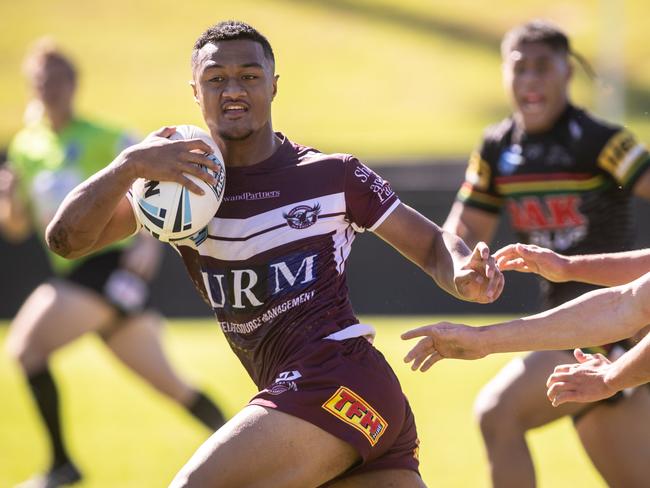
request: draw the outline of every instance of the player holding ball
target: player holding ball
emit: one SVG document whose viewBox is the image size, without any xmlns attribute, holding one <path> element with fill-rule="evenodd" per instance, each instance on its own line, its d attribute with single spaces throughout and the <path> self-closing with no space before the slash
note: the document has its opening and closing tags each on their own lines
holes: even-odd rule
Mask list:
<svg viewBox="0 0 650 488">
<path fill-rule="evenodd" d="M 325 153 L 296 143 L 272 128 L 271 107 L 278 88 L 274 54 L 268 40 L 250 25 L 229 20 L 213 26 L 198 38 L 192 55 L 193 93 L 214 140 L 221 141 L 228 181 L 222 203 L 203 236 L 174 242 L 199 292 L 214 311 L 228 342 L 259 389 L 249 403 L 198 450 L 172 482 L 172 487 L 239 486 L 291 487 L 320 486 L 425 486 L 418 473 L 418 443 L 414 417 L 395 375 L 382 355 L 371 344 L 375 329 L 357 320 L 349 300 L 346 279 L 346 261 L 356 234 L 369 229 L 422 268 L 441 288 L 460 299 L 484 303 L 494 301 L 501 293 L 503 280 L 486 245 L 479 243 L 472 252 L 460 239 L 446 232 L 401 202 L 388 183 L 351 155 Z M 199 141 L 168 141 L 174 129 L 163 129 L 116 158 L 108 167 L 87 180 L 68 196 L 46 232 L 50 248 L 65 256 L 80 256 L 134 232 L 139 226 L 127 194 L 135 178 L 181 181 L 184 170 L 214 185 L 214 177 L 192 168 L 194 162 L 217 171 L 217 167 L 208 157 L 191 152 L 194 148 L 210 153 L 210 146 Z"/>
</svg>

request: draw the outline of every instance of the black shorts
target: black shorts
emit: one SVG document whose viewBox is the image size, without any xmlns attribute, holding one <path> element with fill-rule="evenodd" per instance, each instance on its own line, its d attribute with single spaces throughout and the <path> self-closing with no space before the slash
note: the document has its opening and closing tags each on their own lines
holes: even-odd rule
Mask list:
<svg viewBox="0 0 650 488">
<path fill-rule="evenodd" d="M 149 283 L 133 273 L 121 267 L 120 262 L 123 250 L 112 250 L 107 252 L 91 256 L 85 260 L 64 277 L 65 280 L 91 290 L 100 295 L 117 310 L 120 315 L 125 316 L 140 313 L 146 308 L 149 302 Z"/>
</svg>

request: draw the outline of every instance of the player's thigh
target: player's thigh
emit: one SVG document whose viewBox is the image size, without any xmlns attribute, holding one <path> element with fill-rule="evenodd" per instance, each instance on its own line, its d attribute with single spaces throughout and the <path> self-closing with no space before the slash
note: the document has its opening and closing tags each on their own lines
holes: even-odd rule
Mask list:
<svg viewBox="0 0 650 488">
<path fill-rule="evenodd" d="M 576 361 L 572 355 L 565 351 L 536 351 L 524 357 L 518 357 L 509 362 L 481 391 L 476 402 L 477 414 L 485 416 L 493 416 L 488 421 L 499 420 L 499 417 L 507 416 L 509 422 L 517 422 L 516 427 L 528 429 L 543 425 L 549 422 L 567 415 L 574 415 L 586 407 L 579 404 L 565 404 L 559 407 L 553 407 L 546 396 L 546 382 L 548 377 L 557 365 Z"/>
<path fill-rule="evenodd" d="M 112 320 L 115 312 L 100 296 L 77 285 L 60 280 L 54 280 L 38 286 L 23 304 L 11 324 L 8 342 L 8 347 L 11 353 L 18 355 L 30 350 L 39 355 L 46 355 L 87 332 L 100 329 Z"/>
<path fill-rule="evenodd" d="M 127 366 L 138 375 L 142 377 L 158 390 L 184 404 L 188 404 L 195 394 L 194 390 L 181 378 L 175 372 L 164 351 L 161 335 L 161 329 L 163 325 L 162 317 L 158 313 L 151 311 L 127 316 L 113 322 L 111 332 L 104 340 L 113 353 Z"/>
<path fill-rule="evenodd" d="M 586 451 L 601 474 L 610 486 L 615 488 L 620 487 L 633 488 L 650 486 L 650 387 L 645 385 L 635 389 L 633 393 L 613 403 L 602 402 L 579 419 L 576 425 L 576 429 Z"/>
<path fill-rule="evenodd" d="M 279 411 L 255 405 L 249 405 L 237 414 L 205 442 L 182 469 L 171 484 L 172 488 L 189 487 L 234 488 L 238 487 L 291 488 L 317 487 L 334 478 L 359 461 L 359 455 L 350 445 L 308 422 Z"/>
<path fill-rule="evenodd" d="M 426 486 L 423 480 L 416 472 L 408 470 L 380 470 L 369 472 L 346 478 L 342 480 L 326 484 L 327 488 L 365 488 L 369 487 L 374 488 L 425 488 Z"/>
</svg>

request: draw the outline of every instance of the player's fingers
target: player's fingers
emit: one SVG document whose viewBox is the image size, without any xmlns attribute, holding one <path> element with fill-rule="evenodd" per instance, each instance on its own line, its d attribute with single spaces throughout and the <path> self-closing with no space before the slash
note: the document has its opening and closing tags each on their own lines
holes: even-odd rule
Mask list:
<svg viewBox="0 0 650 488">
<path fill-rule="evenodd" d="M 433 343 L 430 338 L 422 338 L 407 354 L 404 359 L 405 362 L 409 362 L 418 357 L 423 357 L 429 354 L 434 350 Z"/>
<path fill-rule="evenodd" d="M 434 364 L 443 358 L 437 351 L 433 353 L 432 353 L 424 362 L 420 368 L 420 372 L 425 372 L 431 368 Z"/>
<path fill-rule="evenodd" d="M 191 175 L 204 181 L 210 185 L 216 185 L 218 179 L 212 175 L 201 166 L 193 163 L 181 163 L 178 168 L 183 173 Z"/>
<path fill-rule="evenodd" d="M 495 276 L 498 272 L 498 269 L 496 261 L 493 256 L 488 256 L 485 261 L 485 273 L 486 277 L 491 278 Z"/>
<path fill-rule="evenodd" d="M 554 369 L 553 374 L 561 373 L 570 371 L 570 370 L 573 365 L 569 364 L 563 364 L 561 365 L 557 365 Z"/>
<path fill-rule="evenodd" d="M 406 340 L 411 339 L 417 337 L 425 336 L 429 336 L 432 330 L 437 324 L 432 325 L 428 325 L 419 327 L 405 332 L 400 335 L 401 339 Z"/>
<path fill-rule="evenodd" d="M 176 132 L 176 128 L 173 126 L 165 126 L 158 129 L 156 130 L 151 133 L 150 133 L 148 137 L 154 136 L 159 137 L 169 138 L 172 134 Z"/>
<path fill-rule="evenodd" d="M 210 154 L 214 152 L 213 148 L 203 140 L 198 138 L 196 139 L 189 139 L 182 141 L 185 148 L 189 151 L 195 150 L 199 150 L 205 153 Z"/>
<path fill-rule="evenodd" d="M 557 397 L 560 392 L 572 390 L 572 386 L 565 382 L 559 381 L 555 381 L 548 387 L 547 392 L 547 397 L 551 400 Z"/>
<path fill-rule="evenodd" d="M 415 357 L 411 366 L 411 370 L 413 371 L 417 371 L 420 367 L 426 357 L 426 355 L 421 355 L 423 356 L 419 356 Z"/>
<path fill-rule="evenodd" d="M 512 259 L 513 257 L 517 257 L 516 249 L 515 244 L 510 244 L 501 248 L 494 253 L 495 258 L 499 259 L 500 258 Z"/>
<path fill-rule="evenodd" d="M 549 389 L 552 384 L 560 383 L 567 384 L 575 382 L 574 371 L 566 371 L 568 372 L 554 373 L 549 376 L 546 385 Z"/>
<path fill-rule="evenodd" d="M 596 354 L 596 355 L 588 353 L 583 352 L 581 349 L 575 349 L 574 352 L 574 356 L 579 363 L 584 363 L 593 359 L 601 358 L 605 359 L 603 358 L 605 357 L 600 354 Z"/>
<path fill-rule="evenodd" d="M 478 242 L 472 251 L 470 258 L 467 265 L 469 267 L 475 267 L 478 265 L 484 266 L 483 261 L 487 260 L 490 255 L 489 248 L 485 242 Z"/>
<path fill-rule="evenodd" d="M 579 397 L 577 392 L 573 390 L 566 390 L 564 391 L 560 391 L 555 395 L 551 398 L 549 397 L 553 406 L 557 407 L 562 404 L 572 402 L 576 402 L 580 401 Z"/>
<path fill-rule="evenodd" d="M 512 258 L 501 257 L 497 262 L 499 269 L 506 271 L 528 271 L 528 268 L 524 259 L 520 257 Z"/>
<path fill-rule="evenodd" d="M 478 251 L 478 255 L 480 259 L 484 261 L 491 257 L 490 256 L 490 251 L 489 247 L 485 242 L 481 241 L 477 243 L 475 247 L 475 251 Z"/>
<path fill-rule="evenodd" d="M 187 176 L 184 173 L 180 173 L 174 181 L 182 185 L 192 192 L 198 195 L 204 195 L 205 193 L 203 189 L 195 183 Z"/>
<path fill-rule="evenodd" d="M 183 157 L 186 162 L 192 163 L 196 166 L 200 166 L 199 170 L 203 171 L 203 168 L 208 168 L 216 173 L 220 173 L 222 169 L 216 158 L 213 154 L 205 154 L 194 152 L 185 153 Z"/>
<path fill-rule="evenodd" d="M 581 349 L 577 348 L 575 350 L 574 348 L 573 354 L 575 358 L 578 362 L 584 362 L 585 358 L 585 354 Z"/>
<path fill-rule="evenodd" d="M 497 270 L 496 274 L 490 281 L 488 285 L 487 294 L 488 298 L 493 301 L 498 298 L 501 294 L 503 290 L 505 282 L 503 275 L 500 271 Z"/>
</svg>

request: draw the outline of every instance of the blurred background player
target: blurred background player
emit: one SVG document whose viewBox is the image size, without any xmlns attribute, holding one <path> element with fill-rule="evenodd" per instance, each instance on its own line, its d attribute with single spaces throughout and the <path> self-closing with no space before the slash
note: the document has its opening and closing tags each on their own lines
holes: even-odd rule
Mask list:
<svg viewBox="0 0 650 488">
<path fill-rule="evenodd" d="M 97 332 L 111 351 L 125 364 L 161 392 L 181 405 L 211 430 L 217 429 L 225 422 L 221 411 L 202 393 L 179 377 L 165 357 L 160 338 L 161 316 L 147 307 L 148 288 L 161 259 L 161 245 L 150 236 L 140 235 L 115 244 L 98 254 L 71 262 L 48 252 L 56 276 L 37 287 L 26 300 L 12 322 L 7 342 L 7 350 L 19 363 L 26 376 L 51 444 L 51 465 L 46 474 L 28 481 L 24 486 L 49 488 L 73 483 L 81 479 L 81 474 L 72 461 L 63 439 L 57 387 L 47 364 L 51 353 L 88 332 Z M 50 39 L 40 39 L 25 59 L 24 70 L 34 97 L 26 111 L 25 127 L 17 134 L 10 145 L 8 163 L 0 169 L 0 229 L 8 240 L 19 241 L 29 236 L 33 227 L 42 239 L 46 226 L 64 197 L 75 186 L 109 162 L 132 141 L 124 132 L 105 127 L 76 116 L 73 105 L 77 82 L 77 73 L 74 64 Z"/>
<path fill-rule="evenodd" d="M 504 84 L 512 99 L 513 116 L 487 129 L 479 150 L 472 155 L 464 182 L 445 224 L 445 229 L 459 235 L 471 246 L 480 241 L 490 242 L 496 230 L 501 210 L 505 207 L 520 241 L 544 246 L 569 255 L 622 251 L 634 245 L 629 202 L 633 193 L 650 200 L 650 156 L 626 129 L 596 119 L 570 103 L 568 90 L 573 71 L 569 55 L 584 63 L 571 49 L 568 37 L 554 25 L 543 21 L 535 21 L 516 27 L 506 34 L 502 42 Z M 544 385 L 554 366 L 573 358 L 567 350 L 534 353 L 512 361 L 480 392 L 475 406 L 490 464 L 492 481 L 495 486 L 535 486 L 534 466 L 525 439 L 526 431 L 564 416 L 586 414 L 576 424 L 581 440 L 598 469 L 608 471 L 613 458 L 603 455 L 596 425 L 607 421 L 610 410 L 595 408 L 587 412 L 587 406 L 573 404 L 553 409 L 546 399 Z M 550 283 L 542 281 L 545 308 L 558 305 L 593 288 L 573 282 Z"/>
</svg>

